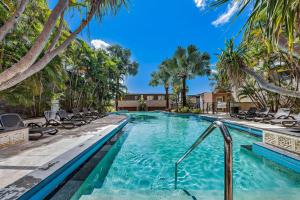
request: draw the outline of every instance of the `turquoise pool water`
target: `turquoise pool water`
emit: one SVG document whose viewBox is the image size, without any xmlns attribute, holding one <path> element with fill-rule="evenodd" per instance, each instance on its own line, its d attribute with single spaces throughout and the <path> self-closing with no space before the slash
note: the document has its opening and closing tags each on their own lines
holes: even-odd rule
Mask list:
<svg viewBox="0 0 300 200">
<path fill-rule="evenodd" d="M 224 154 L 223 139 L 218 129 L 215 134 L 211 134 L 179 167 L 178 189 L 174 191 L 174 164 L 204 130 L 211 124 L 195 116 L 188 116 L 170 115 L 163 113 L 132 113 L 133 120 L 124 129 L 124 134 L 92 172 L 71 199 L 171 199 L 223 199 L 224 164 L 223 159 Z M 233 129 L 229 129 L 233 139 L 233 175 L 235 199 L 255 200 L 262 199 L 283 199 L 293 200 L 300 199 L 300 175 L 255 155 L 240 146 L 262 140 Z"/>
</svg>

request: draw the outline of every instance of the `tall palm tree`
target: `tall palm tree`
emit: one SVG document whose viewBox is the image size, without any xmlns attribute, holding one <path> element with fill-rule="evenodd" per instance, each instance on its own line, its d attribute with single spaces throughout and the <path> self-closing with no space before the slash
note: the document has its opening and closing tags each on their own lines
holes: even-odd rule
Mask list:
<svg viewBox="0 0 300 200">
<path fill-rule="evenodd" d="M 122 48 L 120 45 L 109 46 L 108 50 L 116 63 L 117 63 L 116 75 L 115 80 L 116 80 L 115 91 L 115 105 L 116 111 L 118 108 L 118 101 L 120 97 L 122 92 L 121 87 L 122 89 L 122 85 L 121 83 L 124 79 L 124 77 L 129 75 L 134 76 L 137 74 L 139 64 L 135 61 L 131 61 L 131 53 L 129 49 Z"/>
<path fill-rule="evenodd" d="M 196 46 L 192 45 L 191 45 L 186 48 L 180 47 L 177 48 L 177 49 L 174 56 L 176 63 L 175 70 L 177 75 L 180 79 L 182 84 L 181 99 L 182 97 L 182 105 L 185 106 L 187 105 L 186 94 L 187 87 L 186 86 L 186 81 L 195 78 L 195 76 L 201 76 L 208 75 L 210 72 L 209 66 L 210 62 L 210 58 L 209 54 L 205 52 L 203 53 L 202 53 L 198 50 Z"/>
<path fill-rule="evenodd" d="M 169 109 L 169 89 L 172 78 L 172 69 L 175 62 L 175 60 L 173 59 L 167 59 L 160 64 L 159 69 L 158 71 L 152 73 L 151 75 L 151 79 L 149 83 L 149 85 L 154 86 L 163 85 L 165 90 L 166 100 L 166 108 Z"/>
</svg>

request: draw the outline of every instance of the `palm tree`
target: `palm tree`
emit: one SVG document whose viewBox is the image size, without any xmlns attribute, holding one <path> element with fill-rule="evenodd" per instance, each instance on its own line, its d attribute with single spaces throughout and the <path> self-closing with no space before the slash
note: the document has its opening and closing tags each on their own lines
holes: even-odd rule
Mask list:
<svg viewBox="0 0 300 200">
<path fill-rule="evenodd" d="M 210 72 L 209 66 L 210 62 L 210 58 L 209 54 L 205 52 L 203 53 L 202 53 L 198 50 L 196 46 L 192 45 L 190 45 L 186 49 L 182 47 L 178 47 L 175 53 L 174 57 L 176 61 L 176 63 L 175 70 L 177 75 L 180 79 L 182 84 L 181 99 L 182 97 L 182 105 L 185 106 L 187 105 L 186 94 L 187 87 L 186 86 L 186 81 L 195 78 L 195 76 L 201 76 L 208 75 Z"/>
<path fill-rule="evenodd" d="M 122 88 L 121 82 L 124 80 L 124 77 L 130 75 L 135 76 L 137 73 L 139 64 L 135 61 L 131 61 L 131 53 L 129 49 L 122 48 L 120 45 L 109 46 L 108 50 L 116 63 L 116 74 L 115 81 L 116 79 L 115 92 L 115 105 L 116 111 L 118 108 L 118 101 L 122 93 L 121 87 Z"/>
<path fill-rule="evenodd" d="M 294 49 L 294 42 L 299 40 L 300 24 L 300 1 L 298 0 L 236 0 L 240 2 L 240 12 L 238 12 L 238 15 L 244 11 L 246 7 L 254 5 L 252 9 L 252 12 L 247 22 L 246 26 L 248 30 L 247 32 L 252 30 L 252 28 L 256 26 L 257 22 L 262 20 L 263 18 L 267 19 L 265 23 L 260 23 L 262 30 L 270 40 L 275 42 L 279 44 L 279 48 L 286 50 L 288 46 L 294 56 L 300 58 L 300 50 L 299 43 Z M 232 0 L 217 0 L 211 4 L 214 8 L 222 5 L 231 1 Z"/>
<path fill-rule="evenodd" d="M 58 0 L 56 6 L 51 10 L 48 18 L 44 24 L 43 28 L 39 35 L 35 39 L 35 41 L 31 47 L 22 58 L 21 58 L 15 63 L 0 73 L 0 91 L 7 89 L 15 85 L 41 70 L 53 59 L 58 55 L 64 52 L 65 49 L 75 40 L 77 36 L 88 24 L 92 20 L 94 16 L 100 18 L 109 12 L 116 13 L 123 4 L 126 4 L 125 0 L 90 0 L 76 3 L 76 1 Z M 81 21 L 76 29 L 68 34 L 68 36 L 58 46 L 58 39 L 61 38 L 61 33 L 65 27 L 63 26 L 64 20 L 64 12 L 71 7 L 75 5 L 77 8 L 81 8 L 85 11 L 86 15 Z M 4 39 L 7 34 L 11 31 L 18 20 L 18 16 L 22 14 L 29 0 L 20 0 L 21 3 L 9 20 L 5 21 L 0 28 L 0 41 Z M 60 24 L 55 33 L 53 33 L 59 19 Z M 50 40 L 52 32 L 54 35 L 54 39 Z M 50 42 L 50 49 L 47 49 L 48 42 Z M 43 56 L 42 54 L 46 49 L 46 52 Z M 10 20 L 15 18 L 15 20 Z"/>
<path fill-rule="evenodd" d="M 166 108 L 169 109 L 169 89 L 170 83 L 172 79 L 172 69 L 174 65 L 174 59 L 167 59 L 160 64 L 159 69 L 158 71 L 152 73 L 151 76 L 151 81 L 150 79 L 149 85 L 154 86 L 163 85 L 165 90 L 166 100 Z"/>
<path fill-rule="evenodd" d="M 300 98 L 300 92 L 286 89 L 282 87 L 276 86 L 276 85 L 265 80 L 263 76 L 256 72 L 253 67 L 249 67 L 251 60 L 247 54 L 246 49 L 243 45 L 234 48 L 233 40 L 229 40 L 226 44 L 226 48 L 221 53 L 218 57 L 218 61 L 217 65 L 219 69 L 223 70 L 223 72 L 227 74 L 227 76 L 231 78 L 229 80 L 236 86 L 240 86 L 244 79 L 249 75 L 255 79 L 261 88 L 266 90 L 272 92 L 286 96 Z"/>
</svg>

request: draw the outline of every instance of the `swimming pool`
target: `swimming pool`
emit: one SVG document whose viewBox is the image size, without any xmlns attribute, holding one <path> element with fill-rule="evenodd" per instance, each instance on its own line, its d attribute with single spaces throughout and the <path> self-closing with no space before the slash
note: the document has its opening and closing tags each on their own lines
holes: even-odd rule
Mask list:
<svg viewBox="0 0 300 200">
<path fill-rule="evenodd" d="M 224 157 L 223 140 L 221 134 L 212 134 L 179 166 L 178 177 L 178 189 L 174 191 L 174 164 L 191 145 L 202 132 L 208 127 L 211 123 L 196 116 L 180 115 L 173 115 L 153 112 L 155 113 L 132 113 L 132 121 L 123 128 L 124 133 L 92 171 L 71 199 L 131 199 L 223 199 L 224 179 Z M 233 140 L 233 171 L 234 193 L 235 199 L 243 199 L 247 200 L 258 199 L 285 199 L 294 200 L 299 199 L 300 191 L 300 174 L 288 170 L 267 160 L 257 156 L 241 147 L 241 145 L 249 145 L 261 139 L 233 129 L 229 129 Z M 108 161 L 111 157 L 115 157 L 113 161 Z"/>
</svg>

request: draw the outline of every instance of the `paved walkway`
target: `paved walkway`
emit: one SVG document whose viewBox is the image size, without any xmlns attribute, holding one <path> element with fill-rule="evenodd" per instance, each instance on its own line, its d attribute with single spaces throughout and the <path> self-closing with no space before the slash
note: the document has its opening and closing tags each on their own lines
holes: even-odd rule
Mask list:
<svg viewBox="0 0 300 200">
<path fill-rule="evenodd" d="M 286 128 L 280 125 L 273 125 L 266 123 L 256 122 L 248 120 L 244 120 L 230 117 L 230 115 L 222 113 L 220 114 L 204 114 L 205 116 L 214 117 L 234 123 L 251 127 L 251 128 L 255 128 L 263 130 L 267 130 L 277 132 L 284 134 L 291 135 L 298 137 L 300 137 L 300 131 L 299 127 L 293 128 Z"/>
<path fill-rule="evenodd" d="M 10 184 L 31 172 L 37 168 L 45 164 L 58 156 L 71 149 L 99 133 L 105 132 L 109 129 L 116 128 L 119 122 L 123 121 L 126 117 L 122 115 L 110 115 L 103 118 L 96 120 L 89 124 L 84 126 L 69 130 L 60 129 L 58 133 L 54 136 L 46 135 L 42 138 L 36 141 L 29 141 L 28 143 L 20 145 L 16 145 L 9 147 L 0 149 L 0 189 Z"/>
</svg>

